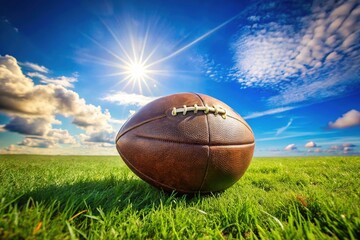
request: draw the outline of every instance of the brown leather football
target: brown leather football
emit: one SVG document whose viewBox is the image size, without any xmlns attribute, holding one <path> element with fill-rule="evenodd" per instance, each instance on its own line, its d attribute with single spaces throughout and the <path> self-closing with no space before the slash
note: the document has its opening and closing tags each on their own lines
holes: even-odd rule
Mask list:
<svg viewBox="0 0 360 240">
<path fill-rule="evenodd" d="M 244 119 L 226 104 L 216 99 L 206 95 L 193 93 L 180 93 L 156 99 L 142 108 L 123 125 L 116 137 L 116 146 L 119 154 L 132 171 L 145 181 L 154 186 L 169 191 L 175 191 L 183 193 L 204 193 L 220 191 L 229 187 L 239 180 L 248 167 L 252 158 L 255 145 L 253 132 Z"/>
</svg>

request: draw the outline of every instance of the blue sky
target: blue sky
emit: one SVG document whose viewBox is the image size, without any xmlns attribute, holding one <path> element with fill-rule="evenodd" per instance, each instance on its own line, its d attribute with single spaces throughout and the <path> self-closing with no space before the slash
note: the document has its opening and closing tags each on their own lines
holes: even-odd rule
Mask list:
<svg viewBox="0 0 360 240">
<path fill-rule="evenodd" d="M 77 154 L 117 154 L 113 140 L 121 126 L 131 115 L 148 102 L 158 97 L 180 92 L 198 92 L 213 96 L 228 104 L 247 120 L 255 133 L 256 143 L 255 156 L 330 155 L 360 155 L 360 44 L 359 37 L 360 1 L 354 1 L 247 1 L 137 1 L 9 1 L 1 4 L 0 19 L 0 153 Z"/>
</svg>

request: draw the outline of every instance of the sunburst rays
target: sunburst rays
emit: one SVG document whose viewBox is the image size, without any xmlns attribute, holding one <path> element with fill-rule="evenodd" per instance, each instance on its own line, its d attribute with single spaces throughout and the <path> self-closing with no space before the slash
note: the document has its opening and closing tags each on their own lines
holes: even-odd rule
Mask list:
<svg viewBox="0 0 360 240">
<path fill-rule="evenodd" d="M 86 56 L 90 59 L 100 64 L 116 69 L 116 71 L 106 76 L 116 76 L 121 77 L 116 84 L 122 86 L 122 91 L 129 89 L 132 92 L 144 93 L 144 89 L 151 94 L 153 87 L 159 85 L 157 78 L 165 75 L 169 76 L 177 73 L 171 72 L 165 69 L 163 63 L 178 55 L 231 22 L 239 16 L 238 14 L 206 32 L 192 41 L 179 48 L 174 50 L 167 54 L 163 55 L 157 53 L 158 48 L 161 48 L 162 37 L 158 30 L 153 32 L 150 31 L 157 28 L 156 24 L 151 25 L 151 20 L 146 28 L 130 26 L 129 23 L 124 24 L 126 27 L 120 32 L 115 31 L 116 27 L 111 27 L 104 21 L 102 21 L 108 32 L 116 44 L 116 48 L 110 49 L 103 44 L 93 38 L 88 36 L 92 41 L 107 53 L 113 57 L 113 60 L 105 59 L 93 56 Z M 128 29 L 128 33 L 124 33 L 124 29 Z"/>
</svg>

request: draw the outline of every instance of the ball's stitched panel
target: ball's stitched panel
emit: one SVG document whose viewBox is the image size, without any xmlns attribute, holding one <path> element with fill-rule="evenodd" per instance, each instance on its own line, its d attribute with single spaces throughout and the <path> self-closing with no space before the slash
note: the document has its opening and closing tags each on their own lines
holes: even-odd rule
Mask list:
<svg viewBox="0 0 360 240">
<path fill-rule="evenodd" d="M 254 138 L 251 128 L 234 110 L 224 103 L 212 97 L 201 94 L 185 93 L 172 95 L 155 100 L 142 108 L 121 128 L 116 139 L 117 149 L 124 160 L 135 173 L 144 180 L 157 187 L 167 190 L 175 190 L 186 193 L 199 191 L 204 192 L 218 191 L 226 189 L 236 182 L 244 173 L 249 165 L 253 154 L 254 146 Z M 221 106 L 226 112 L 226 120 L 214 112 L 215 108 L 210 111 L 189 111 L 185 106 Z M 185 111 L 185 114 L 173 114 L 174 107 L 183 106 L 181 111 Z"/>
</svg>

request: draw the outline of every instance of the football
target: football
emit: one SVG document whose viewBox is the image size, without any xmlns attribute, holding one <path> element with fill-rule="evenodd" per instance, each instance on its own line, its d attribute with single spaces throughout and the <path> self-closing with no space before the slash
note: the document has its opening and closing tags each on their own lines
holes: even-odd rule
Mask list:
<svg viewBox="0 0 360 240">
<path fill-rule="evenodd" d="M 147 104 L 131 117 L 122 127 L 116 137 L 116 147 L 121 157 L 131 170 L 142 179 L 155 187 L 168 191 L 176 191 L 182 193 L 205 193 L 221 191 L 226 189 L 238 181 L 246 171 L 251 161 L 255 145 L 254 135 L 250 127 L 241 116 L 226 104 L 210 96 L 194 93 L 180 93 L 159 98 Z"/>
</svg>

